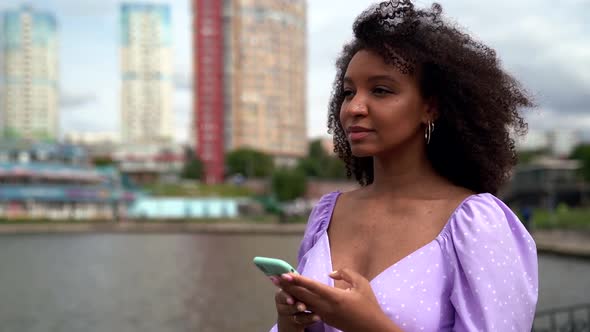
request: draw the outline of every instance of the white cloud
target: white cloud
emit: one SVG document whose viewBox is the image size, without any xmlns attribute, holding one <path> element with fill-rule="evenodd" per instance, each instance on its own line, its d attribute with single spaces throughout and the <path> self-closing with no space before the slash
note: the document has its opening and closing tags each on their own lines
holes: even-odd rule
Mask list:
<svg viewBox="0 0 590 332">
<path fill-rule="evenodd" d="M 62 91 L 59 98 L 60 109 L 62 110 L 70 108 L 77 108 L 93 102 L 97 99 L 96 95 L 92 93 L 84 93 L 64 92 Z"/>
</svg>

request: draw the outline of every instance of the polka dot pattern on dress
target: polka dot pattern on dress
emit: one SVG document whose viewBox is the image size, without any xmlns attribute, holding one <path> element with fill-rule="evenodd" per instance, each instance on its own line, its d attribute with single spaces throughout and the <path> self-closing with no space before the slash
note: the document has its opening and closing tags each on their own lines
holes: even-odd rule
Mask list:
<svg viewBox="0 0 590 332">
<path fill-rule="evenodd" d="M 379 303 L 384 313 L 406 332 L 421 331 L 527 331 L 531 329 L 538 292 L 537 261 L 535 243 L 512 211 L 490 193 L 470 196 L 456 209 L 439 235 L 431 242 L 384 270 L 370 282 Z M 300 249 L 298 270 L 304 275 L 333 286 L 333 280 L 327 276 L 332 269 L 329 241 L 327 231 L 334 205 L 339 194 L 335 192 L 322 197 L 312 212 Z M 314 332 L 338 332 L 338 330 L 320 321 L 307 330 Z"/>
</svg>

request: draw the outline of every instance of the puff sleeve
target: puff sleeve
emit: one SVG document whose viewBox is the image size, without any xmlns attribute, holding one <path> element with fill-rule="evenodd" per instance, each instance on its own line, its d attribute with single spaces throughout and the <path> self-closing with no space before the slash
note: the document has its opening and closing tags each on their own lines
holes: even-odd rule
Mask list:
<svg viewBox="0 0 590 332">
<path fill-rule="evenodd" d="M 455 319 L 453 331 L 530 331 L 533 323 L 538 293 L 538 271 L 536 246 L 533 239 L 513 212 L 500 200 L 489 194 L 481 194 L 470 200 L 458 211 L 450 225 L 450 236 L 453 249 L 448 251 L 449 259 L 452 267 L 453 283 L 451 294 L 451 302 L 455 310 Z"/>
</svg>

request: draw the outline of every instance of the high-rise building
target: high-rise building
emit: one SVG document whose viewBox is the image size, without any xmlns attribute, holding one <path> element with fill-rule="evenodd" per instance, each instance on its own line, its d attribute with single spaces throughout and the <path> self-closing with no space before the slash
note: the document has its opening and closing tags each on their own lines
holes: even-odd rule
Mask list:
<svg viewBox="0 0 590 332">
<path fill-rule="evenodd" d="M 195 75 L 194 80 L 193 109 L 193 121 L 191 132 L 195 137 L 195 144 L 197 152 L 205 167 L 204 177 L 205 183 L 218 183 L 223 181 L 224 175 L 224 156 L 225 146 L 224 142 L 225 108 L 224 102 L 226 98 L 231 99 L 231 96 L 224 96 L 224 50 L 224 37 L 222 17 L 223 17 L 223 1 L 207 0 L 193 0 L 194 36 L 193 46 L 194 66 Z"/>
<path fill-rule="evenodd" d="M 172 140 L 172 96 L 173 90 L 172 71 L 172 48 L 171 15 L 169 6 L 160 4 L 122 4 L 121 9 L 122 43 L 121 48 L 122 83 L 121 102 L 121 119 L 122 139 L 124 143 L 147 144 L 168 142 Z"/>
<path fill-rule="evenodd" d="M 1 55 L 0 62 L 0 130 L 4 138 L 53 140 L 57 139 L 59 127 L 59 118 L 58 49 L 57 22 L 55 16 L 49 13 L 38 11 L 28 6 L 24 6 L 17 10 L 4 12 L 2 18 L 0 37 Z"/>
<path fill-rule="evenodd" d="M 223 178 L 223 156 L 225 152 L 242 147 L 250 147 L 274 156 L 276 161 L 282 164 L 291 163 L 306 154 L 307 148 L 306 119 L 306 14 L 307 8 L 305 0 L 193 0 L 194 21 L 194 67 L 195 73 L 194 124 L 195 144 L 204 163 L 206 182 L 220 182 Z"/>
</svg>

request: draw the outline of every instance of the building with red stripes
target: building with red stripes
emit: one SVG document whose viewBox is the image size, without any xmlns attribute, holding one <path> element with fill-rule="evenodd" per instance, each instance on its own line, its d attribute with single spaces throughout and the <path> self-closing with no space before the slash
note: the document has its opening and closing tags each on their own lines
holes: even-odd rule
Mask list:
<svg viewBox="0 0 590 332">
<path fill-rule="evenodd" d="M 205 166 L 205 182 L 218 183 L 224 180 L 224 156 L 226 152 L 243 147 L 248 147 L 273 155 L 278 164 L 292 164 L 307 153 L 306 115 L 306 4 L 304 0 L 193 0 L 194 104 L 192 130 L 196 150 Z"/>
</svg>

